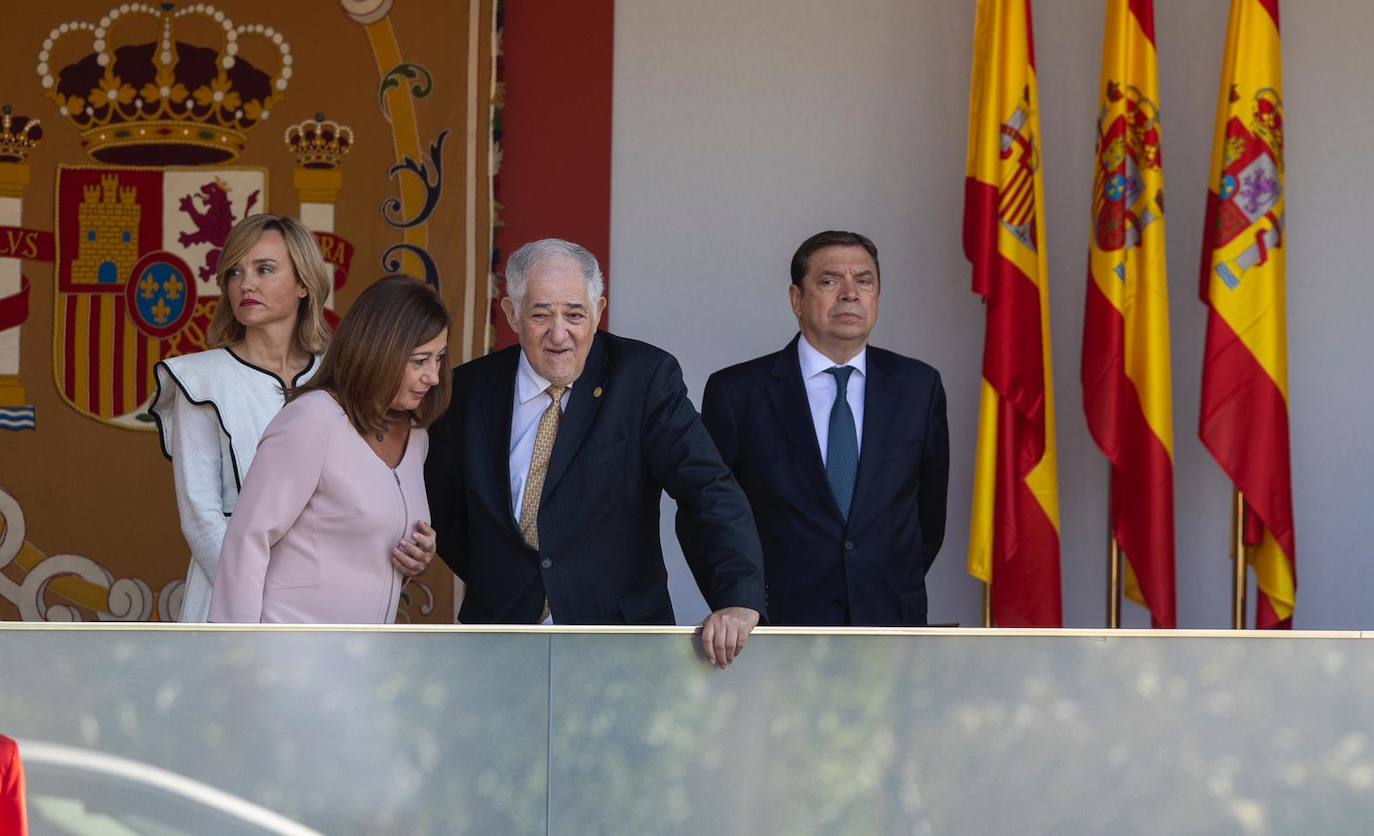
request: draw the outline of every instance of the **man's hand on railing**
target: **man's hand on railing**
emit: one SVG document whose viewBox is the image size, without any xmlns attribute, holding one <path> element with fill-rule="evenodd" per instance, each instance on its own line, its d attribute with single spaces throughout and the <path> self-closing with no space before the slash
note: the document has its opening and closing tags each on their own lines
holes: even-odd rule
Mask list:
<svg viewBox="0 0 1374 836">
<path fill-rule="evenodd" d="M 701 625 L 701 639 L 708 662 L 723 669 L 728 667 L 743 649 L 753 628 L 758 624 L 760 617 L 758 611 L 743 607 L 726 607 L 711 613 Z"/>
</svg>

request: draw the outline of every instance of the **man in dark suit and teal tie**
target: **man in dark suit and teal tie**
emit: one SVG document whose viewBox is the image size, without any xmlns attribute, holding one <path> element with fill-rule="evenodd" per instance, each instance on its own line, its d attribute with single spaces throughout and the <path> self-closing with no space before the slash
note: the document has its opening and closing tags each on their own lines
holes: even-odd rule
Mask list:
<svg viewBox="0 0 1374 836">
<path fill-rule="evenodd" d="M 721 454 L 748 496 L 763 547 L 769 620 L 773 625 L 825 625 L 922 626 L 928 617 L 925 579 L 944 538 L 949 457 L 945 394 L 938 371 L 926 364 L 867 344 L 878 316 L 881 285 L 877 249 L 867 237 L 851 232 L 826 231 L 805 240 L 792 258 L 790 300 L 801 331 L 784 350 L 715 372 L 706 385 L 701 415 Z M 678 534 L 686 545 L 698 528 L 689 517 L 678 516 Z"/>
</svg>

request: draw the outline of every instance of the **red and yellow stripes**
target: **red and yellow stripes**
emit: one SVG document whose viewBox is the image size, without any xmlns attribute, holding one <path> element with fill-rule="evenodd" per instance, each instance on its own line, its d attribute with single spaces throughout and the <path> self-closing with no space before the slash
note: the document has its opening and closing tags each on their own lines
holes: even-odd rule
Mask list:
<svg viewBox="0 0 1374 836">
<path fill-rule="evenodd" d="M 1127 560 L 1127 596 L 1149 608 L 1154 627 L 1176 627 L 1171 369 L 1162 166 L 1152 0 L 1108 0 L 1103 50 L 1081 375 L 1085 416 L 1093 438 L 1112 464 L 1111 529 Z"/>
<path fill-rule="evenodd" d="M 1030 0 L 979 0 L 975 24 L 963 245 L 973 266 L 973 290 L 986 301 L 986 324 L 978 446 L 975 467 L 968 572 L 990 585 L 993 622 L 1002 627 L 1062 625 L 1055 421 L 1051 371 L 1048 276 L 1043 220 L 1040 214 L 1044 201 Z"/>
<path fill-rule="evenodd" d="M 1259 628 L 1291 628 L 1296 584 L 1288 414 L 1285 266 L 1283 108 L 1278 0 L 1232 0 L 1217 112 L 1202 257 L 1201 297 L 1209 307 L 1199 428 L 1201 440 L 1246 499 L 1246 557 L 1255 568 L 1260 592 L 1256 623 Z"/>
<path fill-rule="evenodd" d="M 140 332 L 127 315 L 125 298 L 112 294 L 83 293 L 68 295 L 62 315 L 62 340 L 57 346 L 57 363 L 60 370 L 64 398 L 83 412 L 101 419 L 117 419 L 132 413 L 151 396 L 154 383 L 154 366 L 163 354 L 160 341 Z"/>
</svg>

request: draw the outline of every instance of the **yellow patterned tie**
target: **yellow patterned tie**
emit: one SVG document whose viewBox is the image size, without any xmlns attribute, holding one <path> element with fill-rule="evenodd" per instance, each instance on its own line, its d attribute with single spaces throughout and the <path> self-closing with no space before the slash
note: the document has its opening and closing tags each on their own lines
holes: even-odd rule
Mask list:
<svg viewBox="0 0 1374 836">
<path fill-rule="evenodd" d="M 539 536 L 537 523 L 540 500 L 550 458 L 562 415 L 561 398 L 567 387 L 550 384 L 547 392 L 551 398 L 551 403 L 545 410 L 540 419 L 526 481 L 523 490 L 519 526 L 523 538 L 528 545 L 537 551 L 539 547 Z M 542 614 L 537 623 L 543 623 L 550 613 L 546 595 Z"/>
</svg>

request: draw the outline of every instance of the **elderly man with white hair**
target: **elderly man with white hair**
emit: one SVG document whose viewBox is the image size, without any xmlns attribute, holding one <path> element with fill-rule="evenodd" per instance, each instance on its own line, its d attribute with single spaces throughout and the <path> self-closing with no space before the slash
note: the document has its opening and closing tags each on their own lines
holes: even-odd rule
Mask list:
<svg viewBox="0 0 1374 836">
<path fill-rule="evenodd" d="M 748 502 L 689 401 L 678 361 L 657 347 L 596 330 L 605 306 L 602 273 L 595 257 L 583 247 L 555 238 L 521 246 L 507 261 L 507 297 L 500 302 L 520 344 L 472 361 L 454 370 L 452 406 L 433 427 L 425 477 L 440 556 L 468 586 L 458 618 L 464 623 L 674 624 L 659 536 L 661 493 L 667 490 L 698 533 L 683 551 L 712 613 L 701 626 L 707 661 L 725 667 L 739 654 L 764 609 L 762 552 Z"/>
</svg>

